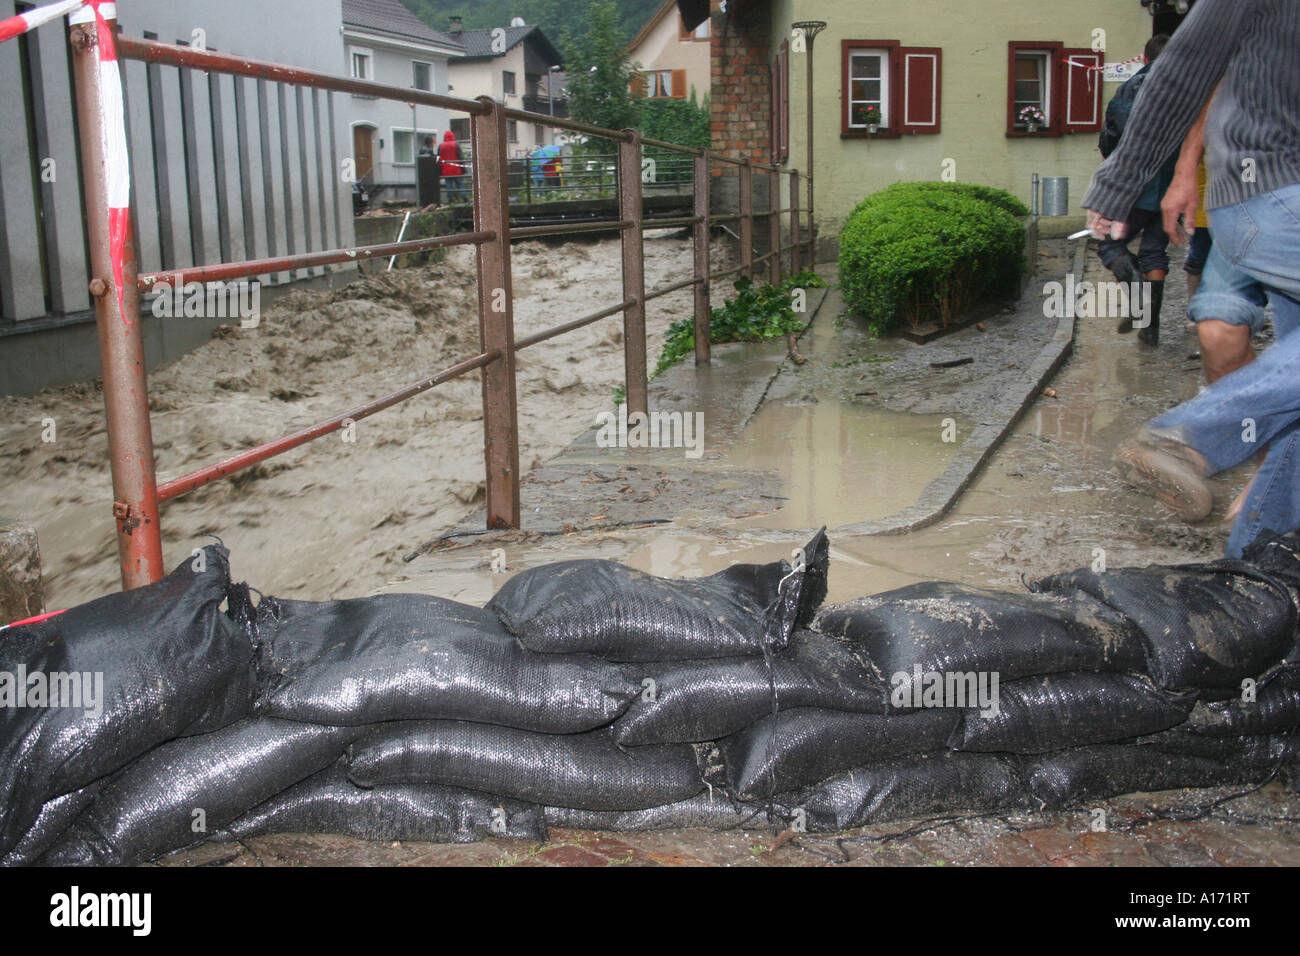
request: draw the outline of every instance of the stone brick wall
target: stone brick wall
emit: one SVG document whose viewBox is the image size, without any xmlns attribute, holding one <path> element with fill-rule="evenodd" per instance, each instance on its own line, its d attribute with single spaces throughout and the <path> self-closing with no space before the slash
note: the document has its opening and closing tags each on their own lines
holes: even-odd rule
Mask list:
<svg viewBox="0 0 1300 956">
<path fill-rule="evenodd" d="M 712 148 L 715 152 L 737 159 L 748 157 L 755 162 L 771 162 L 770 128 L 771 116 L 771 48 L 768 24 L 764 16 L 752 16 L 740 21 L 727 13 L 715 16 L 711 41 L 711 114 Z M 726 175 L 729 171 L 725 167 L 715 171 L 715 176 Z"/>
</svg>

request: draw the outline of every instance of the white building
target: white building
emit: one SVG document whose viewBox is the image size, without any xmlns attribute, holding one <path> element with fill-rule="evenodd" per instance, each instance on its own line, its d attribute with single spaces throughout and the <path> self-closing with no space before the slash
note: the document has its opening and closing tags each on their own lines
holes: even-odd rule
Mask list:
<svg viewBox="0 0 1300 956">
<path fill-rule="evenodd" d="M 568 114 L 560 54 L 538 26 L 521 25 L 462 31 L 458 18 L 452 18 L 449 35 L 463 43 L 464 55 L 450 62 L 451 93 L 456 97 L 470 99 L 485 95 L 504 103 L 507 107 L 566 118 Z M 513 157 L 523 156 L 538 146 L 555 143 L 555 131 L 546 125 L 507 120 L 508 153 Z M 468 118 L 453 116 L 451 127 L 460 141 L 469 135 Z"/>
<path fill-rule="evenodd" d="M 347 75 L 391 86 L 448 94 L 448 59 L 461 56 L 465 49 L 459 40 L 427 26 L 398 0 L 341 0 Z M 435 135 L 439 140 L 451 121 L 446 110 L 360 96 L 350 96 L 347 105 L 352 148 L 358 179 L 380 186 L 414 185 L 416 156 L 424 136 Z"/>
<path fill-rule="evenodd" d="M 123 64 L 137 260 L 141 272 L 320 251 L 354 244 L 351 191 L 336 172 L 350 152 L 347 96 L 273 82 L 128 61 Z M 0 87 L 14 94 L 0 98 L 0 301 L 0 394 L 30 393 L 50 384 L 91 379 L 100 373 L 96 329 L 89 297 L 84 218 L 65 20 L 56 20 L 0 45 Z M 117 4 L 120 30 L 128 37 L 185 45 L 201 41 L 207 49 L 339 75 L 345 65 L 339 0 L 131 0 Z M 163 321 L 145 313 L 143 324 L 145 355 L 150 369 L 207 340 L 217 320 Z M 334 267 L 316 267 L 268 277 L 270 285 L 305 279 L 325 280 Z M 0 0 L 0 19 L 31 5 Z"/>
</svg>

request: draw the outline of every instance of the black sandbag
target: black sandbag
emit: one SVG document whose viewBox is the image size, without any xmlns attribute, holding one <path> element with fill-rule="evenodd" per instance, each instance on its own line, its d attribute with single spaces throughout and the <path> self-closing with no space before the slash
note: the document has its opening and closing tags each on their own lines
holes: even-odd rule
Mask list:
<svg viewBox="0 0 1300 956">
<path fill-rule="evenodd" d="M 1300 735 L 1283 733 L 1277 734 L 1249 734 L 1234 736 L 1207 736 L 1196 732 L 1185 724 L 1167 730 L 1137 738 L 1132 743 L 1137 746 L 1155 747 L 1165 752 L 1229 761 L 1237 758 L 1252 763 L 1274 759 L 1269 755 L 1285 754 L 1300 746 Z"/>
<path fill-rule="evenodd" d="M 85 808 L 89 805 L 107 778 L 103 778 L 79 790 L 55 798 L 44 805 L 32 826 L 9 853 L 0 858 L 0 867 L 12 867 L 29 865 L 36 862 L 45 852 L 59 840 Z"/>
<path fill-rule="evenodd" d="M 1282 535 L 1266 529 L 1250 544 L 1243 549 L 1242 561 L 1270 576 L 1287 584 L 1300 598 L 1300 530 L 1295 530 Z"/>
<path fill-rule="evenodd" d="M 319 603 L 265 598 L 257 607 L 255 621 L 264 669 L 270 673 L 272 685 L 258 705 L 258 713 L 322 724 L 351 726 L 403 719 L 463 719 L 552 733 L 580 732 L 608 724 L 625 709 L 640 688 L 627 681 L 617 666 L 583 653 L 558 657 L 526 650 L 489 611 L 435 597 L 409 593 Z"/>
<path fill-rule="evenodd" d="M 351 741 L 365 731 L 361 728 L 327 727 L 270 718 L 250 718 L 215 733 L 177 740 L 154 749 L 110 778 L 87 808 L 39 862 L 43 865 L 133 865 L 201 842 L 259 804 L 337 761 Z"/>
<path fill-rule="evenodd" d="M 1256 784 L 1265 780 L 1278 766 L 1294 762 L 1300 752 L 1298 740 L 1282 736 L 1234 738 L 1199 738 L 1199 744 L 1191 739 L 1196 736 L 1188 733 L 1182 743 L 1168 738 L 1162 743 L 1104 744 L 1068 750 L 1026 762 L 1024 773 L 1029 789 L 1045 808 L 1052 809 L 1128 793 L 1232 785 Z"/>
<path fill-rule="evenodd" d="M 996 712 L 988 715 L 968 708 L 948 744 L 953 750 L 978 752 L 1045 753 L 1070 747 L 1129 739 L 1170 728 L 1186 720 L 1196 701 L 1194 694 L 1176 694 L 1159 690 L 1146 677 L 1099 673 L 1062 673 L 1022 679 L 1000 685 Z"/>
<path fill-rule="evenodd" d="M 987 754 L 938 753 L 886 760 L 840 774 L 813 787 L 794 794 L 781 794 L 774 798 L 784 819 L 801 824 L 808 832 L 835 832 L 883 822 L 942 814 L 970 814 L 1029 807 L 1032 801 L 1014 759 Z"/>
<path fill-rule="evenodd" d="M 998 673 L 1002 681 L 1063 671 L 1143 671 L 1145 660 L 1138 634 L 1123 616 L 1084 594 L 1058 595 L 1013 594 L 942 582 L 924 582 L 822 609 L 813 627 L 823 633 L 853 641 L 870 660 L 879 678 L 890 683 L 899 672 L 911 677 L 919 666 L 921 673 Z"/>
<path fill-rule="evenodd" d="M 489 837 L 546 841 L 547 833 L 541 807 L 470 790 L 429 785 L 396 785 L 362 789 L 348 780 L 344 760 L 335 764 L 256 807 L 213 836 L 216 840 L 229 841 L 276 833 L 311 833 L 338 834 L 370 841 L 407 841 L 437 843 L 473 843 Z"/>
<path fill-rule="evenodd" d="M 861 662 L 848 644 L 808 630 L 797 631 L 787 649 L 770 653 L 770 663 L 760 656 L 624 665 L 626 675 L 644 690 L 614 725 L 618 741 L 624 745 L 711 741 L 738 732 L 773 710 L 773 692 L 781 709 L 809 706 L 863 713 L 885 713 L 887 689 Z"/>
<path fill-rule="evenodd" d="M 643 809 L 685 799 L 705 789 L 693 748 L 688 745 L 655 745 L 625 749 L 618 748 L 610 727 L 581 734 L 551 735 L 464 721 L 400 721 L 377 729 L 348 749 L 348 771 L 351 781 L 361 787 L 400 784 L 435 784 L 479 790 L 532 803 L 595 810 L 626 810 Z"/>
<path fill-rule="evenodd" d="M 1198 702 L 1188 718 L 1187 728 L 1197 733 L 1212 736 L 1239 736 L 1243 735 L 1285 733 L 1300 730 L 1300 668 L 1287 667 L 1258 682 L 1253 701 L 1243 701 L 1241 691 L 1237 692 L 1232 699 L 1214 702 Z"/>
<path fill-rule="evenodd" d="M 728 830 L 742 828 L 760 829 L 767 826 L 766 808 L 759 806 L 734 803 L 718 792 L 704 792 L 682 801 L 641 810 L 623 811 L 596 811 L 551 807 L 544 809 L 547 826 L 613 832 L 651 831 L 679 829 Z"/>
<path fill-rule="evenodd" d="M 668 580 L 606 560 L 572 560 L 527 570 L 510 579 L 487 605 L 526 648 L 547 653 L 588 652 L 612 661 L 666 661 L 762 654 L 764 647 L 785 647 L 796 627 L 807 626 L 825 596 L 829 548 L 825 534 L 820 531 L 804 549 L 807 561 L 804 571 L 794 571 L 784 560 L 764 565 L 739 564 L 704 579 Z"/>
<path fill-rule="evenodd" d="M 718 742 L 726 767 L 729 786 L 740 800 L 764 799 L 774 793 L 795 790 L 820 782 L 842 771 L 897 756 L 942 750 L 960 718 L 958 709 L 938 708 L 893 715 L 856 714 L 815 708 L 798 708 L 765 717 L 741 732 Z"/>
<path fill-rule="evenodd" d="M 1133 621 L 1142 635 L 1147 672 L 1163 689 L 1236 687 L 1243 678 L 1255 677 L 1283 659 L 1296 641 L 1297 612 L 1291 590 L 1284 582 L 1243 561 L 1225 559 L 1211 563 L 1108 570 L 1101 573 L 1083 569 L 1042 579 L 1030 586 L 1039 593 L 1090 594 Z"/>
<path fill-rule="evenodd" d="M 34 822 L 43 804 L 111 773 L 157 745 L 177 737 L 217 730 L 245 716 L 251 707 L 255 685 L 253 648 L 248 638 L 220 608 L 229 584 L 228 551 L 212 544 L 180 564 L 170 575 L 148 586 L 102 597 L 39 623 L 7 629 L 0 638 L 0 855 L 9 851 Z M 83 692 L 99 684 L 102 694 L 97 713 L 82 707 L 14 706 L 13 691 L 22 674 L 66 681 L 74 675 L 91 675 Z"/>
</svg>

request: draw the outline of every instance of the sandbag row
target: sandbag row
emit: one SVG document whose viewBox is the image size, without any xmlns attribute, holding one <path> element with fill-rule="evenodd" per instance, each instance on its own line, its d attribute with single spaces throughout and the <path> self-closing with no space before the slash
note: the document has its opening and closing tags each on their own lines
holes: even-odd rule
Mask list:
<svg viewBox="0 0 1300 956">
<path fill-rule="evenodd" d="M 0 670 L 20 674 L 94 667 L 108 687 L 97 714 L 33 709 L 0 713 L 0 751 L 11 756 L 0 779 L 0 864 L 131 864 L 211 838 L 232 839 L 293 828 L 342 832 L 370 839 L 468 840 L 489 836 L 545 838 L 543 803 L 561 803 L 596 812 L 643 809 L 689 799 L 707 787 L 690 744 L 623 748 L 611 723 L 645 690 L 617 665 L 576 647 L 522 642 L 504 628 L 498 612 L 414 594 L 306 603 L 264 596 L 255 606 L 247 585 L 231 585 L 226 549 L 214 544 L 155 585 L 92 602 L 46 624 L 7 631 Z M 670 582 L 642 575 L 622 581 L 617 566 L 595 569 L 637 595 L 622 604 L 642 615 L 639 625 L 609 619 L 588 643 L 593 648 L 643 635 L 652 659 L 682 646 L 711 654 L 761 654 L 787 646 L 797 625 L 808 623 L 825 594 L 828 546 L 819 534 L 798 561 L 734 567 L 703 582 Z M 722 731 L 744 726 L 753 715 L 747 711 Z M 564 573 L 565 587 L 585 578 Z"/>
<path fill-rule="evenodd" d="M 0 670 L 103 670 L 103 711 L 0 709 L 0 848 L 0 864 L 131 864 L 200 842 L 279 832 L 331 832 L 367 839 L 462 842 L 490 837 L 545 839 L 547 824 L 604 829 L 771 826 L 829 831 L 909 816 L 1066 806 L 1131 791 L 1258 781 L 1297 760 L 1300 696 L 1296 630 L 1300 569 L 1294 536 L 1262 538 L 1242 561 L 1052 576 L 1023 596 L 933 582 L 818 610 L 825 595 L 830 546 L 821 532 L 790 562 L 738 566 L 708 578 L 671 582 L 605 562 L 565 562 L 516 574 L 484 609 L 417 594 L 324 602 L 253 599 L 247 586 L 230 584 L 226 550 L 211 545 L 156 585 L 90 603 L 41 625 L 12 629 L 0 637 Z"/>
</svg>

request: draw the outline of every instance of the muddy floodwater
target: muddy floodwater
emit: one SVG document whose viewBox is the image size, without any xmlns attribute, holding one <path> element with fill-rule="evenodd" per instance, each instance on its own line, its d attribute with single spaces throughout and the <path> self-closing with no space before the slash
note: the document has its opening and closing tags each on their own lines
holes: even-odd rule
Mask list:
<svg viewBox="0 0 1300 956">
<path fill-rule="evenodd" d="M 1024 363 L 1055 328 L 1038 304 L 1042 284 L 1071 266 L 1073 248 L 1058 240 L 1044 243 L 1045 257 L 1018 310 L 990 317 L 983 332 L 972 328 L 922 346 L 899 339 L 874 340 L 853 317 L 844 316 L 834 291 L 799 345 L 809 362 L 796 370 L 787 362 L 767 387 L 755 413 L 683 479 L 701 490 L 692 506 L 668 511 L 671 523 L 639 530 L 575 533 L 544 537 L 465 541 L 404 568 L 386 590 L 417 588 L 476 603 L 488 600 L 504 579 L 489 570 L 489 548 L 500 547 L 512 563 L 509 570 L 572 557 L 608 557 L 657 574 L 678 577 L 712 573 L 737 562 L 765 562 L 788 556 L 806 533 L 824 524 L 832 529 L 831 601 L 842 600 L 936 578 L 1017 591 L 1032 578 L 1102 562 L 1108 567 L 1209 560 L 1221 555 L 1228 531 L 1217 520 L 1246 478 L 1244 470 L 1213 479 L 1218 504 L 1210 521 L 1190 526 L 1120 483 L 1111 463 L 1113 451 L 1145 421 L 1198 391 L 1202 378 L 1194 334 L 1182 328 L 1186 299 L 1180 272 L 1171 273 L 1161 344 L 1156 350 L 1140 346 L 1133 335 L 1117 335 L 1112 320 L 1078 319 L 1071 354 L 1049 383 L 1055 395 L 1038 394 L 950 511 L 929 526 L 899 536 L 838 533 L 833 529 L 894 514 L 915 502 L 927 483 L 946 468 L 958 444 L 944 441 L 946 423 L 961 437 L 986 417 L 994 394 L 1008 386 L 984 373 L 932 369 L 934 361 L 995 353 L 997 369 Z M 722 350 L 698 399 L 710 416 L 737 398 L 739 377 L 733 354 Z M 613 511 L 595 483 L 592 500 L 583 515 L 601 515 Z M 619 516 L 651 520 L 661 517 L 652 500 Z M 762 503 L 727 513 L 727 499 L 744 494 Z M 600 474 L 599 459 L 590 454 L 573 456 L 593 475 Z M 557 496 L 538 493 L 538 520 Z M 1091 252 L 1085 261 L 1087 278 L 1101 278 Z M 769 475 L 770 485 L 756 485 L 754 475 Z"/>
<path fill-rule="evenodd" d="M 799 346 L 810 361 L 795 368 L 779 343 L 717 347 L 712 368 L 673 370 L 697 383 L 696 406 L 711 424 L 732 416 L 724 435 L 711 426 L 704 460 L 673 473 L 688 494 L 656 500 L 653 487 L 620 523 L 658 522 L 643 529 L 588 530 L 609 514 L 622 479 L 592 478 L 609 459 L 588 448 L 574 481 L 584 486 L 582 505 L 554 514 L 544 488 L 524 515 L 525 529 L 549 519 L 567 532 L 506 541 L 511 569 L 574 556 L 607 556 L 665 576 L 708 574 L 735 562 L 785 558 L 805 533 L 824 524 L 833 530 L 832 601 L 935 578 L 1019 590 L 1023 579 L 1104 561 L 1110 566 L 1209 559 L 1220 555 L 1228 531 L 1214 522 L 1187 526 L 1120 484 L 1109 462 L 1115 448 L 1144 421 L 1195 393 L 1202 380 L 1194 336 L 1182 328 L 1185 292 L 1177 269 L 1170 280 L 1161 345 L 1154 351 L 1116 333 L 1110 320 L 1079 319 L 1072 354 L 1051 382 L 1055 396 L 1039 396 L 947 514 L 929 527 L 902 535 L 835 534 L 834 529 L 895 514 L 917 501 L 1006 385 L 988 368 L 1016 370 L 1048 339 L 1056 321 L 1040 315 L 1033 282 L 1019 308 L 927 345 L 872 338 L 832 291 Z M 234 573 L 270 594 L 314 600 L 412 588 L 482 604 L 504 580 L 491 572 L 491 540 L 468 539 L 412 562 L 403 560 L 482 508 L 481 395 L 476 373 L 357 424 L 354 443 L 332 436 L 172 502 L 163 511 L 165 558 L 174 566 L 210 533 L 220 535 L 233 552 Z M 274 304 L 257 330 L 221 329 L 212 342 L 150 377 L 160 479 L 164 480 L 377 396 L 475 353 L 477 339 L 470 257 L 456 249 L 444 263 L 367 278 L 337 292 L 295 292 Z M 51 607 L 65 607 L 114 589 L 117 575 L 101 393 L 90 383 L 0 401 L 0 509 L 37 525 Z M 612 318 L 522 352 L 519 363 L 521 466 L 535 472 L 588 429 L 622 380 L 622 323 Z M 525 335 L 618 299 L 618 242 L 515 246 L 517 334 Z M 662 236 L 647 242 L 647 286 L 674 281 L 691 268 L 690 243 Z M 690 313 L 685 290 L 657 301 L 649 316 L 649 356 L 653 366 L 668 323 Z M 1064 274 L 1072 250 L 1061 241 L 1045 243 L 1038 285 Z M 1218 516 L 1246 477 L 1237 472 L 1215 480 Z M 40 440 L 45 418 L 57 421 L 57 442 Z M 934 368 L 971 355 L 976 365 Z M 752 394 L 752 413 L 734 409 Z M 1091 255 L 1086 278 L 1100 277 Z M 717 282 L 715 301 L 731 290 Z"/>
<path fill-rule="evenodd" d="M 233 573 L 271 594 L 316 600 L 373 593 L 402 568 L 401 557 L 480 507 L 483 491 L 482 399 L 479 374 L 474 372 L 357 423 L 353 434 L 335 433 L 163 506 L 164 563 L 172 568 L 215 533 L 233 551 Z M 294 291 L 265 309 L 258 329 L 221 328 L 210 342 L 149 376 L 150 399 L 159 481 L 165 481 L 391 392 L 478 353 L 473 249 L 457 246 L 442 263 L 379 274 L 330 292 Z M 32 523 L 39 533 L 49 607 L 67 607 L 120 587 L 102 393 L 95 383 L 50 389 L 30 398 L 0 398 L 0 512 Z M 613 389 L 624 379 L 622 320 L 616 315 L 518 353 L 520 464 L 526 473 L 558 452 L 612 403 Z M 516 335 L 522 337 L 621 301 L 621 249 L 615 240 L 552 245 L 528 241 L 513 246 Z M 659 231 L 646 234 L 646 284 L 650 290 L 677 281 L 692 268 L 691 243 Z M 647 315 L 649 363 L 657 361 L 668 324 L 692 311 L 692 292 L 685 289 L 655 300 Z M 715 268 L 730 267 L 729 251 L 720 243 L 713 253 Z M 55 421 L 55 442 L 42 441 L 48 419 Z"/>
</svg>

